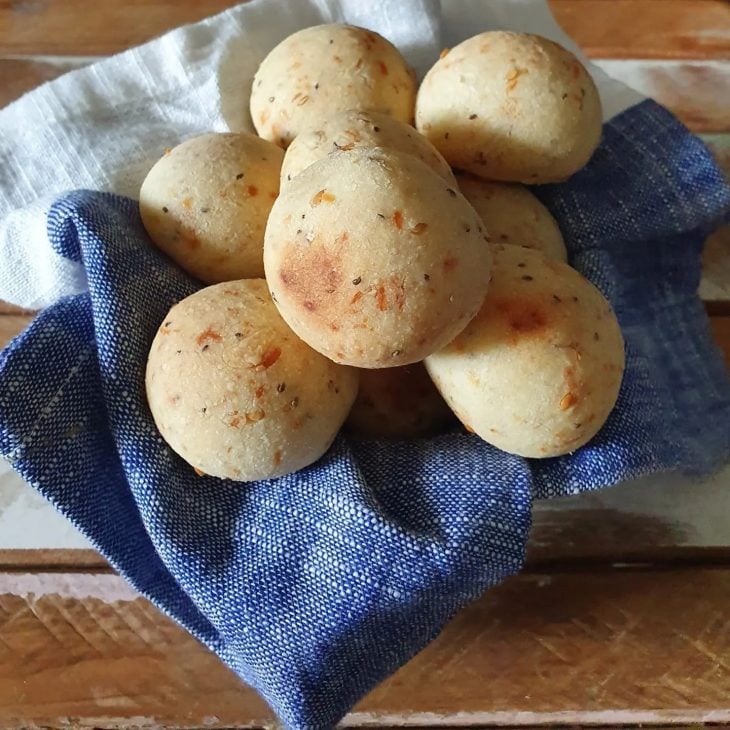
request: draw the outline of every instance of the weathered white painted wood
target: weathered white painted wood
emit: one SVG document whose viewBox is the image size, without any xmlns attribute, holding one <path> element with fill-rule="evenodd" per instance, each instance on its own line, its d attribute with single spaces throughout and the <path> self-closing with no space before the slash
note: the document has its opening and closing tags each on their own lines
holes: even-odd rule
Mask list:
<svg viewBox="0 0 730 730">
<path fill-rule="evenodd" d="M 81 534 L 44 499 L 18 476 L 4 460 L 0 459 L 0 549 L 31 549 L 54 548 L 87 549 L 91 546 Z"/>
</svg>

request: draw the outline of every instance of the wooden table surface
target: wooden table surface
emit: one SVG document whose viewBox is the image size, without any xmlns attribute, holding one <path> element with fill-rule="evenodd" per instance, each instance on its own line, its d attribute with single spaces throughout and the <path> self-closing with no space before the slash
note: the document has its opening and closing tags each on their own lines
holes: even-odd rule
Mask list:
<svg viewBox="0 0 730 730">
<path fill-rule="evenodd" d="M 536 510 L 527 570 L 464 610 L 432 645 L 363 700 L 344 723 L 350 726 L 531 726 L 584 724 L 594 726 L 685 726 L 712 723 L 730 727 L 730 473 L 729 469 L 703 485 L 652 481 L 543 505 Z M 0 726 L 85 727 L 269 727 L 274 719 L 264 703 L 204 648 L 125 585 L 93 550 L 0 550 Z M 726 169 L 730 169 L 730 5 L 722 0 L 550 0 L 559 22 L 607 72 L 664 103 L 706 140 Z M 176 25 L 199 19 L 235 4 L 228 0 L 0 0 L 0 105 L 70 69 L 147 40 Z M 708 241 L 701 292 L 718 342 L 730 364 L 730 233 L 726 227 Z M 0 302 L 0 346 L 26 325 L 28 315 Z"/>
</svg>

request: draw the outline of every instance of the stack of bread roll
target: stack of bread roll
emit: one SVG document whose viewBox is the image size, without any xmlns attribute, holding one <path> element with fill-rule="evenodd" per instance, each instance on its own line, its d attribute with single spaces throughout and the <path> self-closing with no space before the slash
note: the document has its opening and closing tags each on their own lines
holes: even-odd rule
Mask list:
<svg viewBox="0 0 730 730">
<path fill-rule="evenodd" d="M 466 429 L 501 450 L 536 459 L 572 453 L 598 433 L 616 403 L 624 367 L 624 345 L 616 317 L 602 293 L 569 265 L 560 226 L 527 186 L 563 181 L 588 163 L 601 137 L 601 107 L 594 83 L 580 62 L 566 49 L 540 36 L 501 31 L 482 33 L 441 54 L 420 85 L 396 48 L 376 32 L 334 23 L 305 29 L 283 40 L 262 62 L 251 86 L 250 111 L 257 133 L 205 134 L 167 151 L 150 171 L 140 191 L 140 215 L 152 241 L 179 266 L 207 286 L 174 306 L 161 324 L 149 354 L 146 382 L 150 410 L 165 441 L 198 473 L 244 482 L 276 477 L 302 469 L 322 457 L 343 425 L 359 438 L 422 438 L 454 426 L 454 414 Z"/>
</svg>

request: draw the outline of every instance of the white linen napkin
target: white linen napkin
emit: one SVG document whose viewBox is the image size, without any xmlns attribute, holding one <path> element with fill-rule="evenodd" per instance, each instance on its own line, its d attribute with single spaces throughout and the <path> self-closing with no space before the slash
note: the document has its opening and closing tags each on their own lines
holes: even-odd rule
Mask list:
<svg viewBox="0 0 730 730">
<path fill-rule="evenodd" d="M 136 197 L 143 177 L 164 149 L 205 131 L 252 130 L 248 109 L 249 92 L 254 73 L 265 54 L 286 36 L 303 27 L 328 22 L 346 22 L 376 30 L 396 45 L 421 77 L 437 58 L 440 50 L 484 30 L 505 29 L 535 32 L 553 39 L 577 53 L 590 70 L 600 89 L 606 119 L 642 100 L 642 96 L 610 78 L 587 61 L 555 22 L 544 0 L 354 0 L 254 0 L 192 25 L 181 27 L 143 45 L 65 75 L 42 86 L 0 110 L 0 262 L 0 299 L 36 310 L 66 295 L 83 291 L 86 285 L 82 268 L 53 252 L 46 231 L 46 216 L 54 198 L 72 189 L 87 188 Z"/>
</svg>

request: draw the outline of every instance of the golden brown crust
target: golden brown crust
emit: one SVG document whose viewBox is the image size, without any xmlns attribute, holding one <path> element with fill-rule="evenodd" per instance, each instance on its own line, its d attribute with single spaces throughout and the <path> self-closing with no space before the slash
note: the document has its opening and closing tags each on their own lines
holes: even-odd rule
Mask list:
<svg viewBox="0 0 730 730">
<path fill-rule="evenodd" d="M 353 109 L 381 112 L 407 123 L 412 123 L 416 89 L 413 75 L 399 51 L 383 37 L 372 31 L 350 25 L 328 24 L 303 29 L 286 38 L 267 55 L 255 75 L 251 92 L 250 109 L 255 128 L 261 136 L 285 148 L 302 130 L 321 123 L 335 112 Z"/>
<path fill-rule="evenodd" d="M 455 47 L 428 72 L 418 92 L 415 125 L 439 150 L 451 165 L 488 179 L 532 183 L 558 182 L 567 178 L 586 164 L 600 140 L 602 117 L 598 92 L 589 74 L 573 54 L 552 41 L 535 35 L 493 30 L 473 37 Z"/>
</svg>

